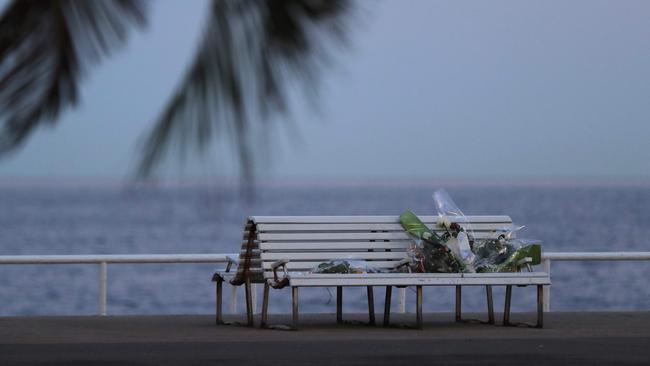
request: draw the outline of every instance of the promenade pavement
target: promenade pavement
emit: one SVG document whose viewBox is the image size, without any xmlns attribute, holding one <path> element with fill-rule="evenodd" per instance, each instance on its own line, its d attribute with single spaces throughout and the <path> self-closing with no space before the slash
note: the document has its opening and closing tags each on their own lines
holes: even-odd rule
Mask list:
<svg viewBox="0 0 650 366">
<path fill-rule="evenodd" d="M 600 312 L 558 313 L 545 313 L 545 329 L 495 326 L 471 323 L 455 323 L 452 314 L 425 314 L 423 330 L 353 324 L 337 325 L 333 314 L 301 315 L 301 328 L 297 331 L 270 330 L 231 325 L 215 326 L 212 316 L 86 316 L 0 317 L 0 365 L 280 365 L 475 365 L 650 365 L 650 312 Z M 394 323 L 414 322 L 414 314 L 393 315 Z M 513 320 L 534 320 L 534 314 L 513 314 Z M 289 316 L 271 316 L 271 323 L 289 323 Z M 366 320 L 361 313 L 347 319 Z"/>
</svg>

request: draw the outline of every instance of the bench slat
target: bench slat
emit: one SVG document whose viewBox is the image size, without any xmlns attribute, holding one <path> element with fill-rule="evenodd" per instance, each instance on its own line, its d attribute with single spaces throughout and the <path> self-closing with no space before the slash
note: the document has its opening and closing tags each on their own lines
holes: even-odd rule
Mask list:
<svg viewBox="0 0 650 366">
<path fill-rule="evenodd" d="M 249 219 L 258 224 L 304 223 L 311 223 L 315 224 L 322 223 L 392 223 L 399 224 L 399 216 L 251 216 Z M 504 215 L 497 215 L 489 216 L 485 215 L 477 216 L 466 216 L 466 220 L 475 223 L 512 223 L 511 217 Z M 418 216 L 426 224 L 430 224 L 437 223 L 439 216 Z M 452 222 L 455 220 L 450 217 Z"/>
<path fill-rule="evenodd" d="M 476 273 L 380 273 L 344 274 L 337 274 L 315 273 L 304 272 L 293 274 L 291 278 L 365 278 L 369 276 L 379 278 L 432 278 L 445 277 L 454 278 L 458 277 L 467 278 L 481 278 L 485 279 L 494 278 L 516 278 L 549 278 L 548 273 L 540 271 L 538 272 L 498 272 Z"/>
<path fill-rule="evenodd" d="M 478 276 L 465 277 L 458 274 L 455 276 L 448 274 L 426 274 L 419 273 L 415 274 L 406 274 L 406 276 L 388 276 L 381 274 L 348 275 L 342 274 L 335 276 L 303 275 L 292 276 L 290 279 L 291 286 L 311 287 L 330 286 L 412 286 L 420 285 L 425 286 L 442 286 L 457 285 L 470 286 L 499 285 L 550 285 L 550 279 L 547 274 L 538 275 L 534 275 L 527 273 L 520 276 L 492 276 L 476 277 Z"/>
<path fill-rule="evenodd" d="M 318 224 L 302 223 L 300 224 L 292 223 L 290 224 L 259 224 L 257 228 L 259 232 L 277 232 L 292 231 L 296 232 L 309 231 L 325 232 L 330 231 L 398 231 L 403 232 L 404 230 L 401 224 L 394 223 L 354 224 L 347 223 L 331 224 Z M 499 230 L 505 228 L 512 228 L 512 223 L 470 223 L 460 225 L 466 228 L 468 227 L 475 231 L 490 231 Z M 427 224 L 428 228 L 438 231 L 442 231 L 442 228 L 436 224 Z"/>
<path fill-rule="evenodd" d="M 407 249 L 413 245 L 413 241 L 409 240 L 403 241 L 390 241 L 386 242 L 382 241 L 376 242 L 367 241 L 351 242 L 268 242 L 261 242 L 259 246 L 261 250 L 268 251 L 294 250 L 301 251 L 326 250 L 359 250 L 366 249 L 370 250 Z"/>
<path fill-rule="evenodd" d="M 302 232 L 300 233 L 262 233 L 258 234 L 257 242 L 283 241 L 315 241 L 319 242 L 328 241 L 337 241 L 341 242 L 350 241 L 379 240 L 377 241 L 396 240 L 404 241 L 413 239 L 405 232 L 369 233 L 353 233 L 349 232 L 345 233 L 308 233 Z M 474 233 L 474 238 L 479 239 L 489 239 L 499 237 L 493 232 L 483 232 L 479 231 Z"/>
<path fill-rule="evenodd" d="M 287 269 L 289 272 L 296 271 L 300 271 L 309 272 L 324 261 L 297 261 L 295 262 L 289 262 L 287 265 Z M 401 262 L 397 260 L 387 261 L 375 260 L 377 261 L 369 261 L 368 264 L 375 268 L 384 269 L 391 269 Z M 272 262 L 270 261 L 266 261 L 262 263 L 262 268 L 266 271 L 270 271 Z"/>
<path fill-rule="evenodd" d="M 387 233 L 260 233 L 257 238 L 261 241 L 283 241 L 312 240 L 316 241 L 335 240 L 392 240 L 390 239 L 406 240 L 410 239 L 409 235 L 404 232 L 391 232 Z"/>
<path fill-rule="evenodd" d="M 260 255 L 263 261 L 276 261 L 282 259 L 287 259 L 291 261 L 306 260 L 319 261 L 325 261 L 338 259 L 355 260 L 380 259 L 395 259 L 400 260 L 405 258 L 409 255 L 404 251 L 382 252 L 373 252 L 364 251 L 360 252 L 294 252 L 288 253 L 268 252 L 264 252 Z"/>
</svg>

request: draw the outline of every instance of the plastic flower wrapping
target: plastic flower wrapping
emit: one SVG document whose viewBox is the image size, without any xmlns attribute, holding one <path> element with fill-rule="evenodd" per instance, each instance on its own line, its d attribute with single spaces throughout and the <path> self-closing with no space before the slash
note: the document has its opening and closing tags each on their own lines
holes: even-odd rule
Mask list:
<svg viewBox="0 0 650 366">
<path fill-rule="evenodd" d="M 408 251 L 411 260 L 410 271 L 415 272 L 446 273 L 465 272 L 507 272 L 516 271 L 520 261 L 525 258 L 532 258 L 531 265 L 539 264 L 541 260 L 541 241 L 526 239 L 516 239 L 514 234 L 524 226 L 518 228 L 508 227 L 479 236 L 474 234 L 470 222 L 454 202 L 446 191 L 439 190 L 433 193 L 433 198 L 439 218 L 435 230 L 431 230 L 413 213 L 409 211 L 400 215 L 400 222 L 405 230 L 412 236 L 416 244 Z"/>
<path fill-rule="evenodd" d="M 327 274 L 331 273 L 346 274 L 379 273 L 381 271 L 374 267 L 368 262 L 364 260 L 342 259 L 336 259 L 321 263 L 310 271 L 313 273 L 318 273 Z"/>
</svg>

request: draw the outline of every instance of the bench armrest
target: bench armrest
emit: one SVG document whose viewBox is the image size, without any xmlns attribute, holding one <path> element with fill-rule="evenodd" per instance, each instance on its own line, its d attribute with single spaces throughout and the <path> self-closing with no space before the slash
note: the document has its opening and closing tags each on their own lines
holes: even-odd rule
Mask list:
<svg viewBox="0 0 650 366">
<path fill-rule="evenodd" d="M 239 263 L 238 259 L 230 257 L 231 256 L 226 256 L 227 264 L 225 269 L 226 270 L 222 271 L 227 273 L 231 271 L 233 263 L 234 264 L 239 264 Z M 219 271 L 218 271 L 213 274 L 212 278 L 212 282 L 215 282 L 222 278 L 223 281 L 223 276 L 221 275 Z"/>
<path fill-rule="evenodd" d="M 232 264 L 239 264 L 239 263 L 238 259 L 233 258 L 229 256 L 226 257 L 226 258 L 228 262 L 226 268 L 225 272 L 230 272 L 230 270 L 232 266 Z"/>
<path fill-rule="evenodd" d="M 288 275 L 286 265 L 290 261 L 287 259 L 281 259 L 271 264 L 271 267 L 273 271 L 274 281 L 277 283 L 281 282 L 280 281 L 277 272 L 278 268 L 282 267 L 284 272 L 284 279 L 288 278 Z"/>
</svg>

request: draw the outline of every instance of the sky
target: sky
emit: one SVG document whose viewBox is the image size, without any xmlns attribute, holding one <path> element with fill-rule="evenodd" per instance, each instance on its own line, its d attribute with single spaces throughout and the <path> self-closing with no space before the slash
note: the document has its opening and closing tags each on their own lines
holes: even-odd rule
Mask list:
<svg viewBox="0 0 650 366">
<path fill-rule="evenodd" d="M 267 138 L 268 151 L 259 153 L 258 175 L 275 179 L 478 178 L 559 178 L 650 179 L 650 1 L 478 1 L 362 1 L 349 28 L 349 47 L 333 50 L 333 65 L 324 71 L 316 104 L 296 90 L 292 95 L 292 115 L 275 120 L 278 130 Z M 108 179 L 129 177 L 136 163 L 141 140 L 181 79 L 198 43 L 207 1 L 153 1 L 149 27 L 143 32 L 133 32 L 127 46 L 89 72 L 82 86 L 80 107 L 65 112 L 54 128 L 40 128 L 20 151 L 0 160 L 0 178 L 89 178 Z M 168 176 L 229 175 L 231 156 L 226 153 L 181 167 L 169 162 L 164 170 Z"/>
</svg>

